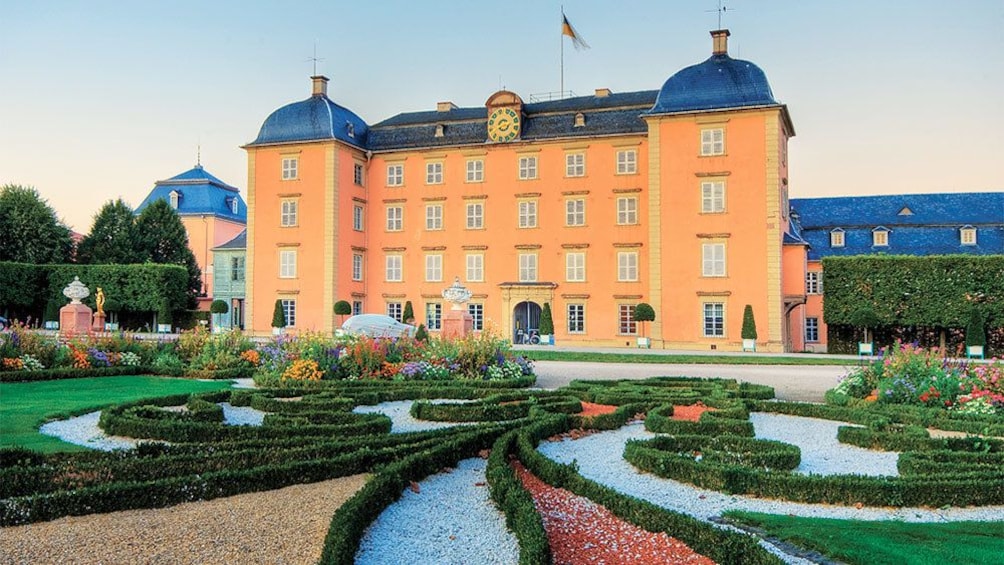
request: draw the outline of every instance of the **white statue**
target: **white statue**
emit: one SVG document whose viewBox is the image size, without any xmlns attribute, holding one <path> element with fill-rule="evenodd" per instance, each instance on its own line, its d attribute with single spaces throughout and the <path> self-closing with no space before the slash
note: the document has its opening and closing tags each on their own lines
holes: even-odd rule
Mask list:
<svg viewBox="0 0 1004 565">
<path fill-rule="evenodd" d="M 81 304 L 82 299 L 88 297 L 90 293 L 88 287 L 81 282 L 76 275 L 74 279 L 63 291 L 64 296 L 71 299 L 71 304 Z"/>
<path fill-rule="evenodd" d="M 461 284 L 459 277 L 455 277 L 454 284 L 442 291 L 442 297 L 452 304 L 451 310 L 467 310 L 464 306 L 472 296 L 472 292 Z"/>
</svg>

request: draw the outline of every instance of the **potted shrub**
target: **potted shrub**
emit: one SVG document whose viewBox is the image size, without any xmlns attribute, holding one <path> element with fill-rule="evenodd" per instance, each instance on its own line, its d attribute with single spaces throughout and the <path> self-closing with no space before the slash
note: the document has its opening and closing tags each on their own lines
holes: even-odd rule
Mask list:
<svg viewBox="0 0 1004 565">
<path fill-rule="evenodd" d="M 553 335 L 554 331 L 553 319 L 549 303 L 545 303 L 540 316 L 538 332 L 539 332 L 540 344 L 545 345 L 553 345 L 554 343 Z"/>
<path fill-rule="evenodd" d="M 221 315 L 229 313 L 229 306 L 225 300 L 217 299 L 211 303 L 210 312 L 215 315 Z M 222 329 L 221 324 L 213 323 L 213 329 L 214 333 L 218 333 Z"/>
<path fill-rule="evenodd" d="M 170 333 L 172 321 L 173 321 L 172 312 L 166 301 L 161 303 L 161 305 L 157 313 L 157 333 Z"/>
<path fill-rule="evenodd" d="M 741 328 L 742 347 L 743 351 L 756 351 L 756 341 L 758 336 L 752 306 L 747 304 L 744 309 L 742 329 Z"/>
<path fill-rule="evenodd" d="M 647 303 L 642 302 L 637 304 L 633 312 L 633 320 L 641 325 L 641 336 L 637 338 L 637 346 L 640 348 L 651 348 L 651 339 L 645 336 L 645 323 L 650 322 L 655 320 L 655 312 L 653 307 Z"/>
<path fill-rule="evenodd" d="M 874 350 L 873 345 L 869 337 L 869 329 L 878 325 L 879 321 L 877 314 L 870 307 L 862 307 L 853 312 L 850 320 L 852 325 L 863 329 L 864 340 L 858 344 L 858 355 L 874 355 Z"/>
<path fill-rule="evenodd" d="M 273 329 L 273 334 L 278 335 L 282 333 L 287 324 L 281 299 L 277 299 L 275 302 L 272 321 L 271 325 Z"/>
<path fill-rule="evenodd" d="M 344 323 L 344 316 L 352 314 L 352 307 L 349 302 L 344 300 L 339 300 L 334 305 L 334 313 L 341 317 L 340 323 Z"/>
<path fill-rule="evenodd" d="M 406 324 L 413 325 L 415 320 L 414 316 L 413 307 L 410 300 L 405 303 L 402 315 L 402 322 Z"/>
<path fill-rule="evenodd" d="M 966 337 L 965 335 L 967 357 L 983 359 L 985 355 L 984 350 L 986 343 L 986 337 L 983 317 L 977 308 L 973 307 L 970 311 L 969 320 L 966 327 Z"/>
</svg>

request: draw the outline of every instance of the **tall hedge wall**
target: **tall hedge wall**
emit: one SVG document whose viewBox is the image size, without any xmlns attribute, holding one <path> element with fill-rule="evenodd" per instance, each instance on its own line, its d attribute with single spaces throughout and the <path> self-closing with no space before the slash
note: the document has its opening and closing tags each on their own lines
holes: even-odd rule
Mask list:
<svg viewBox="0 0 1004 565">
<path fill-rule="evenodd" d="M 947 328 L 965 326 L 971 309 L 974 305 L 981 311 L 990 327 L 1004 327 L 1004 265 L 1004 255 L 982 256 L 950 255 L 946 256 L 870 256 L 830 257 L 822 259 L 825 281 L 824 321 L 832 325 L 852 325 L 852 313 L 862 308 L 871 308 L 877 315 L 881 326 L 929 326 Z"/>
<path fill-rule="evenodd" d="M 187 304 L 188 271 L 183 267 L 175 265 L 145 264 L 123 265 L 78 265 L 72 264 L 40 265 L 6 262 L 0 262 L 0 304 L 22 315 L 29 314 L 38 317 L 48 300 L 55 298 L 62 304 L 68 302 L 62 294 L 63 289 L 77 276 L 91 291 L 91 296 L 84 301 L 93 306 L 94 294 L 98 286 L 102 287 L 106 296 L 116 302 L 121 310 L 137 312 L 154 312 L 164 300 L 175 310 L 183 310 Z"/>
</svg>

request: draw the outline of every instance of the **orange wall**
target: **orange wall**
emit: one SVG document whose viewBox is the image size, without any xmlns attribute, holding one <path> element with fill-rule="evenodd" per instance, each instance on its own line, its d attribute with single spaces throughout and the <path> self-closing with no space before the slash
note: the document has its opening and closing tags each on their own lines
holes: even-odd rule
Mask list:
<svg viewBox="0 0 1004 565">
<path fill-rule="evenodd" d="M 827 340 L 827 327 L 823 319 L 823 294 L 811 294 L 807 296 L 804 317 L 817 317 L 819 321 L 819 341 L 816 343 L 808 343 L 805 347 L 818 351 L 826 352 Z M 822 263 L 819 261 L 810 261 L 807 266 L 807 270 L 822 273 Z M 825 290 L 825 277 L 823 280 L 824 292 Z"/>
<path fill-rule="evenodd" d="M 785 245 L 783 251 L 784 262 L 783 281 L 783 291 L 785 296 L 801 296 L 805 294 L 806 247 L 799 245 Z M 788 333 L 789 347 L 791 351 L 805 351 L 804 317 L 805 305 L 795 307 L 785 319 Z"/>
<path fill-rule="evenodd" d="M 182 223 L 186 230 L 189 241 L 189 245 L 202 272 L 203 290 L 208 297 L 212 297 L 213 274 L 211 268 L 213 264 L 213 253 L 212 248 L 232 239 L 244 229 L 244 225 L 208 215 L 186 215 L 181 217 Z"/>
</svg>

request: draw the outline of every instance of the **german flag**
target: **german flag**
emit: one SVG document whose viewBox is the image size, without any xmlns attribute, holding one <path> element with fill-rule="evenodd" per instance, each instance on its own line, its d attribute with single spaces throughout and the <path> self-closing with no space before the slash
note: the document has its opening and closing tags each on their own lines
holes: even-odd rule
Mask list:
<svg viewBox="0 0 1004 565">
<path fill-rule="evenodd" d="M 585 42 L 568 20 L 567 17 L 562 14 L 562 35 L 570 37 L 574 48 L 578 50 L 584 49 L 588 49 L 589 45 Z"/>
</svg>

